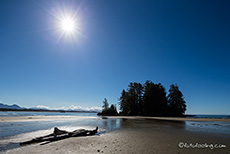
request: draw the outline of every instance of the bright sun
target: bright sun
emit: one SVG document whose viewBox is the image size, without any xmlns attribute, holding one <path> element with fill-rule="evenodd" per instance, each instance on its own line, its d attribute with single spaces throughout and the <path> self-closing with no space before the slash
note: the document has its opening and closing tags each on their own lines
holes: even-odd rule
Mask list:
<svg viewBox="0 0 230 154">
<path fill-rule="evenodd" d="M 61 40 L 70 41 L 72 44 L 72 42 L 77 43 L 75 42 L 79 41 L 80 36 L 85 36 L 81 33 L 82 29 L 82 25 L 81 21 L 82 21 L 76 9 L 76 13 L 75 10 L 73 9 L 69 9 L 65 8 L 64 10 L 60 9 L 56 9 L 56 12 L 52 14 L 55 18 L 54 24 L 54 28 L 59 36 L 58 37 L 57 42 L 59 42 Z"/>
<path fill-rule="evenodd" d="M 73 19 L 67 17 L 67 18 L 62 19 L 61 22 L 61 29 L 66 33 L 74 33 L 76 30 L 76 21 Z"/>
</svg>

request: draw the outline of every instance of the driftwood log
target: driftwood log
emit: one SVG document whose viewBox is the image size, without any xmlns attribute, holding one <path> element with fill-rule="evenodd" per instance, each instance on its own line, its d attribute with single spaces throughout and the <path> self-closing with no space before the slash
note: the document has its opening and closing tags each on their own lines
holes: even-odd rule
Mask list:
<svg viewBox="0 0 230 154">
<path fill-rule="evenodd" d="M 55 126 L 53 133 L 50 134 L 45 136 L 38 137 L 28 141 L 22 142 L 21 141 L 20 145 L 25 145 L 34 143 L 45 142 L 49 142 L 47 143 L 55 141 L 60 140 L 71 137 L 86 136 L 95 135 L 97 133 L 98 129 L 98 127 L 95 128 L 97 129 L 91 130 L 80 129 L 70 132 L 63 130 L 61 130 L 56 127 Z"/>
</svg>

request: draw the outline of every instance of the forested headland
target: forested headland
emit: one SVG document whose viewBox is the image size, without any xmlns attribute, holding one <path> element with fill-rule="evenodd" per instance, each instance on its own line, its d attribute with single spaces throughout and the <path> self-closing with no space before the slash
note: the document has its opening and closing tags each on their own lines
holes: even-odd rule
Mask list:
<svg viewBox="0 0 230 154">
<path fill-rule="evenodd" d="M 126 90 L 124 89 L 122 90 L 121 95 L 119 99 L 118 105 L 120 106 L 120 110 L 119 115 L 130 116 L 176 116 L 178 117 L 183 116 L 186 110 L 186 102 L 182 93 L 179 89 L 178 85 L 174 84 L 170 85 L 168 96 L 165 87 L 160 83 L 154 83 L 148 80 L 143 84 L 135 82 L 131 82 Z M 105 98 L 103 102 L 103 108 L 102 113 L 98 114 L 101 115 L 118 115 L 116 108 L 116 105 L 111 104 L 110 108 L 107 99 Z"/>
</svg>

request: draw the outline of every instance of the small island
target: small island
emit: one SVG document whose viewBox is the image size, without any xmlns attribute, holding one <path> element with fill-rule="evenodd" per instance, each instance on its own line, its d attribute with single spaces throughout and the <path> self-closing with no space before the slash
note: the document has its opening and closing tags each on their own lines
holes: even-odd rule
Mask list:
<svg viewBox="0 0 230 154">
<path fill-rule="evenodd" d="M 120 111 L 118 115 L 118 113 L 116 107 L 116 105 L 112 104 L 109 108 L 109 104 L 106 98 L 104 98 L 102 107 L 103 109 L 101 113 L 98 113 L 98 115 L 109 116 L 115 116 L 119 115 L 126 116 L 152 116 L 157 117 L 161 116 L 166 117 L 183 117 L 186 110 L 186 102 L 182 93 L 179 89 L 179 86 L 175 84 L 171 84 L 168 95 L 167 94 L 164 86 L 160 83 L 154 83 L 148 80 L 143 84 L 135 82 L 131 82 L 128 86 L 127 90 L 123 89 L 119 100 Z"/>
</svg>

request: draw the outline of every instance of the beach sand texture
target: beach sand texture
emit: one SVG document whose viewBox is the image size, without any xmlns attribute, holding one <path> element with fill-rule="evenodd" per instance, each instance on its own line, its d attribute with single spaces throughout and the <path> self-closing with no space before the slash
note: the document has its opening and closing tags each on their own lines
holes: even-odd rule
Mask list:
<svg viewBox="0 0 230 154">
<path fill-rule="evenodd" d="M 76 119 L 91 118 L 96 118 L 98 117 L 88 116 L 19 116 L 17 117 L 0 117 L 0 122 L 14 122 L 39 121 L 60 120 L 72 120 Z M 183 121 L 215 121 L 226 122 L 230 122 L 230 119 L 222 119 L 214 118 L 216 119 L 202 118 L 188 118 L 170 117 L 150 117 L 132 116 L 113 116 L 108 118 L 118 118 L 135 119 L 149 119 L 162 120 L 166 120 Z"/>
<path fill-rule="evenodd" d="M 31 154 L 35 153 L 50 154 L 64 154 L 68 153 L 85 154 L 97 154 L 101 153 L 110 154 L 167 154 L 208 154 L 229 154 L 230 136 L 216 133 L 193 131 L 186 130 L 185 126 L 183 121 L 171 121 L 167 120 L 166 123 L 161 120 L 151 120 L 143 118 L 128 118 L 123 120 L 123 128 L 114 131 L 103 133 L 99 135 L 86 137 L 75 137 L 62 140 L 42 145 L 40 144 L 33 144 L 21 147 L 3 152 L 5 154 Z M 194 143 L 207 144 L 221 144 L 227 146 L 224 148 L 213 149 L 209 148 L 181 148 L 177 145 L 182 142 L 185 143 L 189 143 L 196 144 Z"/>
</svg>

